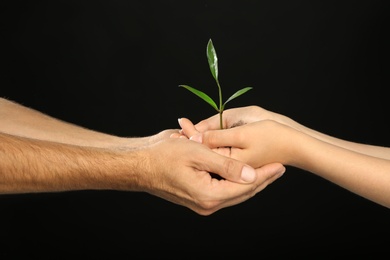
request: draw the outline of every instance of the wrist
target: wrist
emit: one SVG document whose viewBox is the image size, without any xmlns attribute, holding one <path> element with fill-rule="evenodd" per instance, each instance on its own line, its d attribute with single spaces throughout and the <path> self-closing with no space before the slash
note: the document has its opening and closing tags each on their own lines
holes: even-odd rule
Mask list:
<svg viewBox="0 0 390 260">
<path fill-rule="evenodd" d="M 113 142 L 107 144 L 105 147 L 110 149 L 127 151 L 131 150 L 144 146 L 148 145 L 150 137 L 118 137 L 115 139 L 111 141 Z"/>
<path fill-rule="evenodd" d="M 147 157 L 146 152 L 142 149 L 131 148 L 127 147 L 121 148 L 116 147 L 113 149 L 109 149 L 103 148 L 102 151 L 101 158 L 95 163 L 99 165 L 95 169 L 91 167 L 91 171 L 92 179 L 96 180 L 95 187 L 93 188 L 100 189 L 116 190 L 127 191 L 143 191 L 145 185 L 143 184 L 145 181 L 143 177 L 146 173 L 147 165 L 146 161 Z"/>
<path fill-rule="evenodd" d="M 302 160 L 301 159 L 304 151 L 302 150 L 307 146 L 301 144 L 306 144 L 308 141 L 306 135 L 298 130 L 288 125 L 278 122 L 279 126 L 281 126 L 282 132 L 277 133 L 277 137 L 278 136 L 282 137 L 279 148 L 280 148 L 279 152 L 282 157 L 280 162 L 286 165 L 295 166 L 293 167 L 298 167 Z"/>
</svg>

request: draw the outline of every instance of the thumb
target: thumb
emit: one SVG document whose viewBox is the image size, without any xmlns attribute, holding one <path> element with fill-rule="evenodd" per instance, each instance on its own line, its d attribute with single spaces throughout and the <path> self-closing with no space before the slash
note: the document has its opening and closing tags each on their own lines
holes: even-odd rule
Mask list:
<svg viewBox="0 0 390 260">
<path fill-rule="evenodd" d="M 257 182 L 267 182 L 267 185 L 271 183 L 282 176 L 286 170 L 285 166 L 283 164 L 279 163 L 270 163 L 256 169 L 257 175 Z"/>
<path fill-rule="evenodd" d="M 199 132 L 195 127 L 191 121 L 189 119 L 185 118 L 179 118 L 178 120 L 179 124 L 182 129 L 181 130 L 182 134 L 183 134 L 189 138 L 194 135 L 198 134 Z"/>
<path fill-rule="evenodd" d="M 204 162 L 208 165 L 208 172 L 214 173 L 218 175 L 227 180 L 238 183 L 253 183 L 257 178 L 257 174 L 256 170 L 252 167 L 248 165 L 243 162 L 227 157 L 221 155 L 214 152 L 211 153 Z"/>
</svg>

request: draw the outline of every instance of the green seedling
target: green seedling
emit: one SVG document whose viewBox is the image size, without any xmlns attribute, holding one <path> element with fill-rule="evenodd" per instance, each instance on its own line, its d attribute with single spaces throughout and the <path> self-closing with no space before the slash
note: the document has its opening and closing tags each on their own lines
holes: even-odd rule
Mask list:
<svg viewBox="0 0 390 260">
<path fill-rule="evenodd" d="M 216 102 L 209 96 L 203 92 L 187 85 L 179 85 L 179 87 L 185 88 L 204 100 L 209 104 L 219 113 L 220 117 L 220 129 L 223 129 L 223 112 L 227 103 L 248 91 L 253 87 L 246 87 L 236 92 L 231 96 L 224 102 L 222 96 L 222 90 L 218 78 L 218 60 L 216 51 L 214 47 L 211 39 L 209 39 L 206 51 L 208 62 L 212 75 L 215 80 L 218 87 L 219 99 L 219 106 L 217 106 Z"/>
</svg>

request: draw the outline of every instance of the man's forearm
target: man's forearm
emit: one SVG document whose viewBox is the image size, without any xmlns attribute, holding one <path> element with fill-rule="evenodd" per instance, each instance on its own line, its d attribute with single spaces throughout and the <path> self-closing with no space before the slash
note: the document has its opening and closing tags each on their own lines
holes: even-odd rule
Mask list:
<svg viewBox="0 0 390 260">
<path fill-rule="evenodd" d="M 138 184 L 135 182 L 139 179 L 136 176 L 139 158 L 136 151 L 126 153 L 108 149 L 77 146 L 13 136 L 11 135 L 0 133 L 0 158 L 1 162 L 0 167 L 0 193 L 15 193 L 48 192 L 79 190 L 102 190 L 106 189 L 125 190 L 137 190 Z"/>
<path fill-rule="evenodd" d="M 63 143 L 76 145 L 96 147 L 118 147 L 122 146 L 131 147 L 141 146 L 147 142 L 147 137 L 139 138 L 128 138 L 120 137 L 92 130 L 57 119 L 38 111 L 21 105 L 12 101 L 0 98 L 0 132 L 1 132 L 24 137 Z"/>
</svg>

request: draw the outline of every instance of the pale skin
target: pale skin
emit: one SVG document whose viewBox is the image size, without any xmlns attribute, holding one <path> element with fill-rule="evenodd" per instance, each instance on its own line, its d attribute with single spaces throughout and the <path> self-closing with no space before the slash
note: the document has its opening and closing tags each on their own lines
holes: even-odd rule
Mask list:
<svg viewBox="0 0 390 260">
<path fill-rule="evenodd" d="M 283 115 L 255 106 L 247 106 L 224 111 L 224 125 L 227 129 L 219 130 L 219 116 L 215 115 L 194 125 L 188 118 L 181 118 L 180 123 L 182 129 L 180 134 L 175 133 L 171 137 L 181 137 L 185 136 L 197 142 L 202 143 L 224 155 L 243 161 L 254 167 L 261 167 L 261 165 L 278 162 L 305 170 L 315 174 L 336 184 L 354 193 L 390 209 L 390 148 L 353 142 L 333 137 L 309 128 Z"/>
<path fill-rule="evenodd" d="M 76 191 L 81 190 L 112 190 L 145 192 L 186 207 L 201 215 L 209 215 L 223 208 L 244 202 L 265 188 L 284 173 L 285 167 L 280 163 L 271 163 L 258 168 L 254 168 L 238 160 L 218 154 L 206 146 L 181 138 L 168 138 L 172 135 L 180 134 L 178 129 L 168 129 L 148 137 L 119 137 L 95 131 L 60 120 L 4 98 L 0 98 L 0 194 Z M 222 180 L 212 178 L 210 173 L 215 173 L 221 176 Z"/>
</svg>

